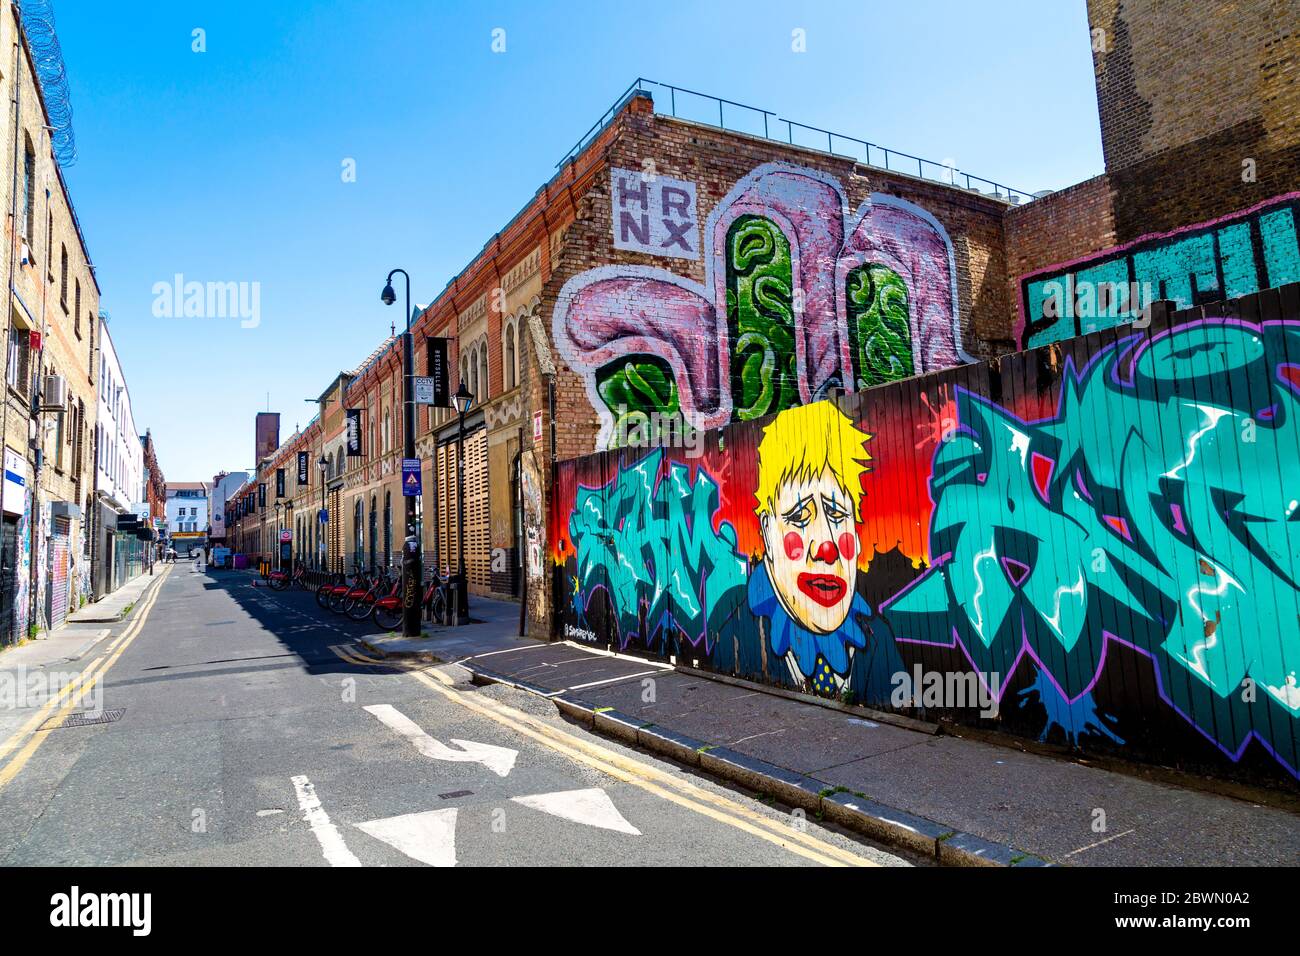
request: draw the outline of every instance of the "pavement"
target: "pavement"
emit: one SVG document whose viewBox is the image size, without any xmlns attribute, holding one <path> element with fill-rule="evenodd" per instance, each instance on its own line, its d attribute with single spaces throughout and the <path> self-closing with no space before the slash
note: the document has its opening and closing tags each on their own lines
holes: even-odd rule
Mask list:
<svg viewBox="0 0 1300 956">
<path fill-rule="evenodd" d="M 619 656 L 570 642 L 546 643 L 517 637 L 517 605 L 479 600 L 475 614 L 498 624 L 462 628 L 458 634 L 423 639 L 418 644 L 425 657 L 458 662 L 484 681 L 503 682 L 553 701 L 567 715 L 600 731 L 828 816 L 891 844 L 934 855 L 944 862 L 1025 865 L 1045 862 L 1077 866 L 1156 865 L 1294 865 L 1300 861 L 1300 814 L 1282 808 L 1149 779 L 1075 761 L 941 732 L 938 727 L 852 707 L 816 705 L 740 682 L 728 682 L 641 658 Z M 373 653 L 403 654 L 402 642 L 368 639 Z"/>
<path fill-rule="evenodd" d="M 160 564 L 155 566 L 153 573 L 146 571 L 126 582 L 115 591 L 103 597 L 98 601 L 88 604 L 68 615 L 67 622 L 72 624 L 113 623 L 123 620 L 164 566 Z"/>
<path fill-rule="evenodd" d="M 507 685 L 481 686 L 463 666 L 385 661 L 367 654 L 359 640 L 374 629 L 322 611 L 307 591 L 271 592 L 248 573 L 203 571 L 182 563 L 161 570 L 125 621 L 110 623 L 92 644 L 65 629 L 54 639 L 66 653 L 57 668 L 74 676 L 45 696 L 4 701 L 7 723 L 0 741 L 0 865 L 199 865 L 334 866 L 459 865 L 824 865 L 903 866 L 933 862 L 873 843 L 833 824 L 726 786 L 673 762 L 574 726 L 548 700 Z M 0 656 L 0 688 L 14 685 L 21 648 Z"/>
</svg>

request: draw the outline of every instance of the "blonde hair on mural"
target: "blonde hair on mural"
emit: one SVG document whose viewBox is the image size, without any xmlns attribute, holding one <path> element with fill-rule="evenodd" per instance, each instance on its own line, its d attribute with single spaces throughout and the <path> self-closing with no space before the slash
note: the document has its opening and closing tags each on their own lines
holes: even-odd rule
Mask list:
<svg viewBox="0 0 1300 956">
<path fill-rule="evenodd" d="M 758 514 L 773 512 L 778 489 L 788 482 L 813 480 L 828 468 L 851 499 L 855 518 L 862 493 L 861 476 L 869 470 L 870 456 L 863 445 L 872 436 L 856 427 L 833 402 L 822 401 L 782 411 L 763 431 L 763 437 L 758 446 L 758 486 L 755 493 Z"/>
</svg>

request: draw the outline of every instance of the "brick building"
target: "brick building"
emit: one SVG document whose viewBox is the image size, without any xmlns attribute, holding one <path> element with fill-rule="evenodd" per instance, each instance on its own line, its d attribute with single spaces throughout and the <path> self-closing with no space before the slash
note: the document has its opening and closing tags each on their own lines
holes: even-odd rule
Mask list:
<svg viewBox="0 0 1300 956">
<path fill-rule="evenodd" d="M 167 482 L 158 462 L 156 446 L 150 431 L 146 430 L 145 434 L 140 437 L 143 453 L 143 479 L 148 521 L 155 531 L 160 530 L 166 519 Z"/>
<path fill-rule="evenodd" d="M 762 113 L 749 133 L 673 117 L 677 90 L 638 82 L 517 214 L 415 319 L 417 374 L 428 373 L 429 338 L 447 338 L 452 368 L 477 398 L 465 421 L 467 563 L 472 593 L 517 597 L 527 579 L 531 621 L 548 629 L 551 551 L 545 536 L 550 463 L 602 448 L 689 437 L 689 431 L 763 416 L 820 397 L 992 357 L 1130 319 L 1154 296 L 1188 305 L 1296 281 L 1297 117 L 1295 44 L 1275 2 L 1256 0 L 1232 18 L 1247 24 L 1239 35 L 1192 38 L 1196 56 L 1163 54 L 1164 35 L 1211 30 L 1215 17 L 1190 16 L 1152 0 L 1095 0 L 1089 3 L 1107 172 L 1078 186 L 1037 197 L 842 136 L 817 149 L 780 140 Z M 393 337 L 354 370 L 338 374 L 321 395 L 321 415 L 277 450 L 244 489 L 239 547 L 266 555 L 281 523 L 294 531 L 295 553 L 336 567 L 389 562 L 400 545 L 401 339 Z M 423 466 L 423 541 L 427 564 L 456 569 L 457 417 L 448 409 L 420 409 L 416 439 Z M 360 455 L 344 449 L 348 409 L 360 428 Z M 258 496 L 286 468 L 285 498 Z M 1227 177 L 1206 183 L 1202 155 Z M 1251 183 L 1243 179 L 1243 158 L 1258 158 Z"/>
<path fill-rule="evenodd" d="M 10 305 L 3 318 L 7 358 L 3 437 L 6 475 L 0 591 L 0 615 L 5 640 L 58 626 L 90 594 L 91 542 L 87 527 L 94 485 L 93 437 L 96 415 L 98 285 L 56 154 L 46 96 L 17 5 L 6 5 L 0 17 L 0 46 L 14 53 L 0 68 L 0 79 L 9 107 L 0 184 L 0 203 L 13 213 L 5 219 L 6 257 Z"/>
</svg>

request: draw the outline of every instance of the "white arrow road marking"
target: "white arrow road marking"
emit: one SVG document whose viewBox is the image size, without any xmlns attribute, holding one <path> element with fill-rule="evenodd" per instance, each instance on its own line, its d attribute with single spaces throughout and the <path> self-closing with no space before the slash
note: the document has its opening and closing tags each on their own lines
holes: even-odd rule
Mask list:
<svg viewBox="0 0 1300 956">
<path fill-rule="evenodd" d="M 303 820 L 309 824 L 321 847 L 326 860 L 332 866 L 361 867 L 361 862 L 347 847 L 337 828 L 330 820 L 315 792 L 314 786 L 305 775 L 299 775 L 291 778 L 296 792 L 299 805 L 303 812 Z"/>
<path fill-rule="evenodd" d="M 431 866 L 452 867 L 456 865 L 455 844 L 455 831 L 457 810 L 453 808 L 420 812 L 355 824 L 364 832 L 382 841 L 415 860 Z"/>
<path fill-rule="evenodd" d="M 463 749 L 455 751 L 428 735 L 415 723 L 391 705 L 365 705 L 365 710 L 371 713 L 389 727 L 409 740 L 420 753 L 432 759 L 456 762 L 480 762 L 501 777 L 506 777 L 513 768 L 518 752 L 513 749 L 452 738 L 451 742 Z"/>
<path fill-rule="evenodd" d="M 643 835 L 621 815 L 606 792 L 599 787 L 510 798 L 512 801 L 570 821 L 638 836 Z"/>
</svg>

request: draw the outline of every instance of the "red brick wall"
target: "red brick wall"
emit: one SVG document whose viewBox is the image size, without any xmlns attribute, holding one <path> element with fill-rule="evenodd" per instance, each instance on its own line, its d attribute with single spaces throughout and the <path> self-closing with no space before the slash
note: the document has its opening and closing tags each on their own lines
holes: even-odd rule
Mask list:
<svg viewBox="0 0 1300 956">
<path fill-rule="evenodd" d="M 1019 309 L 1019 279 L 1026 274 L 1113 246 L 1117 243 L 1111 190 L 1107 177 L 1102 175 L 1007 211 L 1005 222 L 1007 276 L 1007 299 L 1013 312 Z"/>
</svg>

